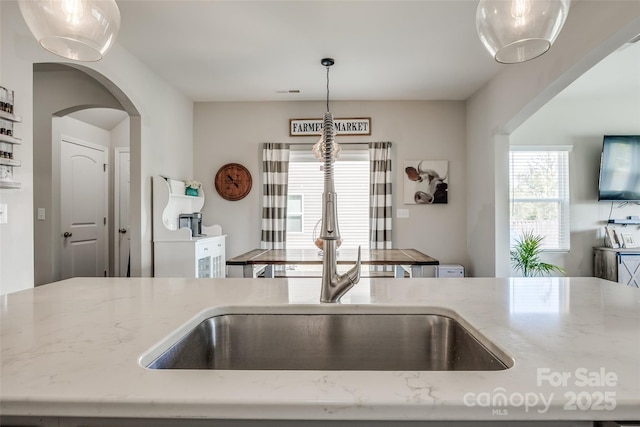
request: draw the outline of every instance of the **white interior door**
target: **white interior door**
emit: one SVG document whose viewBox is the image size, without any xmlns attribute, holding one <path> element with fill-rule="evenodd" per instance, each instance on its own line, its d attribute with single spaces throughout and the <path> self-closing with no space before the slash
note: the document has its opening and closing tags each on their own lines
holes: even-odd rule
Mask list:
<svg viewBox="0 0 640 427">
<path fill-rule="evenodd" d="M 61 238 L 62 245 L 61 260 L 62 264 L 61 268 L 62 278 L 106 276 L 107 270 L 107 217 L 106 190 L 107 186 L 106 157 L 106 148 L 87 143 L 62 139 L 61 144 Z"/>
<path fill-rule="evenodd" d="M 116 275 L 120 277 L 128 277 L 130 270 L 130 238 L 129 209 L 130 187 L 130 155 L 129 148 L 115 148 L 115 183 L 114 187 L 116 192 L 114 196 L 115 200 L 115 229 L 116 233 L 115 240 L 115 265 Z"/>
</svg>

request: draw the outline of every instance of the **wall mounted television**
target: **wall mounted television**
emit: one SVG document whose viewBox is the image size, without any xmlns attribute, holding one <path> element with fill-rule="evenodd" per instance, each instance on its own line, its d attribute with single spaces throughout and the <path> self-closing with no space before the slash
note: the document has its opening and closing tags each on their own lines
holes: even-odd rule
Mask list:
<svg viewBox="0 0 640 427">
<path fill-rule="evenodd" d="M 640 135 L 605 135 L 603 141 L 600 168 L 598 194 L 598 201 L 640 201 Z"/>
</svg>

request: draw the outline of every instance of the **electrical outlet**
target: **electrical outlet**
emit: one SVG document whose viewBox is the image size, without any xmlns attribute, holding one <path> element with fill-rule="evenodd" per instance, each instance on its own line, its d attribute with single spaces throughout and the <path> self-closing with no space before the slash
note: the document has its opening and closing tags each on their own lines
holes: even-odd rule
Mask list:
<svg viewBox="0 0 640 427">
<path fill-rule="evenodd" d="M 399 218 L 409 218 L 409 210 L 407 209 L 397 209 L 396 217 Z"/>
<path fill-rule="evenodd" d="M 46 218 L 45 212 L 45 208 L 38 208 L 37 211 L 37 220 L 42 221 L 44 221 Z"/>
<path fill-rule="evenodd" d="M 4 224 L 8 223 L 8 214 L 7 209 L 8 211 L 8 205 L 6 204 L 0 204 L 0 224 Z"/>
</svg>

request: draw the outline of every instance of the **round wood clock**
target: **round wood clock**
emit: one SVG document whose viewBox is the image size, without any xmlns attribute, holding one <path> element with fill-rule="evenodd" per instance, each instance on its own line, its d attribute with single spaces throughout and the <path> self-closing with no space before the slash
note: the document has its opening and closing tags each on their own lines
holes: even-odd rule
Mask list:
<svg viewBox="0 0 640 427">
<path fill-rule="evenodd" d="M 235 201 L 243 199 L 250 192 L 252 185 L 252 178 L 250 173 L 247 168 L 240 164 L 236 163 L 230 163 L 221 167 L 218 171 L 215 177 L 215 188 L 219 195 L 225 199 L 231 201 Z"/>
</svg>

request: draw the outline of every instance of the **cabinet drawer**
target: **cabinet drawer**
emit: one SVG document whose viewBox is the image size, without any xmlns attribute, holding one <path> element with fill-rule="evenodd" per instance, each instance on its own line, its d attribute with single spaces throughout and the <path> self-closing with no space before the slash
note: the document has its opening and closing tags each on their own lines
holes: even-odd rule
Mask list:
<svg viewBox="0 0 640 427">
<path fill-rule="evenodd" d="M 215 240 L 207 242 L 198 242 L 196 246 L 196 258 L 200 258 L 206 256 L 211 256 L 213 257 L 221 255 L 223 251 L 223 243 L 218 240 Z"/>
<path fill-rule="evenodd" d="M 214 243 L 212 242 L 204 243 L 206 242 L 198 242 L 196 245 L 196 259 L 198 259 L 209 256 L 213 256 L 214 250 Z"/>
</svg>

